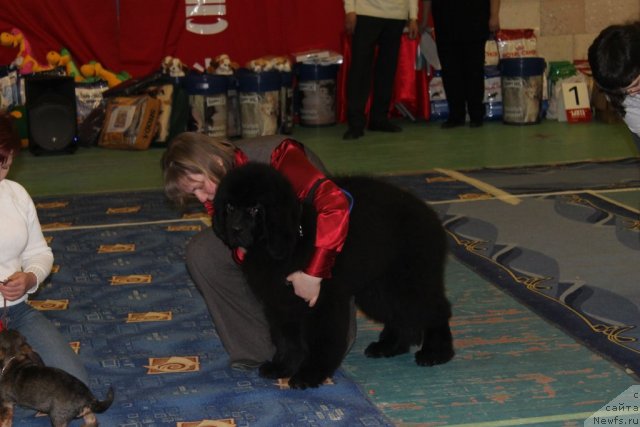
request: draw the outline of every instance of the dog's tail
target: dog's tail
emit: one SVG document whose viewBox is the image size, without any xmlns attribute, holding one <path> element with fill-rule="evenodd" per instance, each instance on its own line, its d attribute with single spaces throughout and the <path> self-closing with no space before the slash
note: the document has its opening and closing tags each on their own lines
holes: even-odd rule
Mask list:
<svg viewBox="0 0 640 427">
<path fill-rule="evenodd" d="M 91 410 L 95 413 L 101 413 L 107 410 L 111 405 L 114 399 L 114 392 L 113 387 L 110 387 L 105 400 L 100 401 L 96 399 L 94 401 L 91 405 Z"/>
</svg>

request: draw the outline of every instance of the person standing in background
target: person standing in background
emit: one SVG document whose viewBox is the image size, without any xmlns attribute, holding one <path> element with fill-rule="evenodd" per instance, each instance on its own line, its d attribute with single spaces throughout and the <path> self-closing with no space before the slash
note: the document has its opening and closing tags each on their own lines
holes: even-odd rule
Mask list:
<svg viewBox="0 0 640 427">
<path fill-rule="evenodd" d="M 464 125 L 467 111 L 470 118 L 470 127 L 482 127 L 485 111 L 483 102 L 484 94 L 484 77 L 485 45 L 490 33 L 500 29 L 499 17 L 500 0 L 423 0 L 424 9 L 423 13 L 422 28 L 427 28 L 427 20 L 430 12 L 433 17 L 437 49 L 442 68 L 442 78 L 449 109 L 448 119 L 442 124 L 442 129 L 452 128 Z"/>
<path fill-rule="evenodd" d="M 417 21 L 418 13 L 418 0 L 344 0 L 346 32 L 352 36 L 351 63 L 347 78 L 347 111 L 348 129 L 342 138 L 346 140 L 354 140 L 363 136 L 367 120 L 365 110 L 373 78 L 373 94 L 369 117 L 368 129 L 372 131 L 391 132 L 400 132 L 401 128 L 389 121 L 388 114 L 393 90 L 400 44 L 404 28 L 407 24 L 410 39 L 417 37 L 419 30 Z"/>
</svg>

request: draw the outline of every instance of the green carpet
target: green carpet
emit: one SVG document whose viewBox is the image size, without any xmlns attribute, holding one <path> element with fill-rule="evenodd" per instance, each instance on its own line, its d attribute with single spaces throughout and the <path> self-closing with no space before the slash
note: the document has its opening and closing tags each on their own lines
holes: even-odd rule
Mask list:
<svg viewBox="0 0 640 427">
<path fill-rule="evenodd" d="M 399 426 L 427 426 L 450 425 L 479 426 L 485 425 L 498 426 L 534 425 L 557 426 L 581 425 L 584 420 L 634 383 L 632 378 L 576 342 L 455 260 L 450 258 L 446 273 L 448 293 L 454 309 L 452 324 L 456 356 L 450 363 L 430 368 L 422 368 L 415 365 L 412 354 L 388 359 L 368 359 L 363 354 L 366 345 L 377 337 L 380 326 L 363 318 L 359 319 L 358 338 L 343 367 L 363 387 L 366 394 Z"/>
<path fill-rule="evenodd" d="M 585 124 L 571 124 L 548 121 L 532 126 L 511 126 L 495 122 L 478 129 L 461 128 L 441 130 L 438 123 L 398 121 L 405 130 L 397 134 L 368 132 L 364 138 L 350 142 L 342 141 L 345 125 L 317 128 L 296 127 L 291 136 L 307 145 L 319 154 L 330 170 L 335 173 L 361 172 L 376 174 L 409 173 L 437 168 L 463 169 L 490 166 L 496 167 L 568 162 L 582 160 L 623 158 L 637 155 L 627 129 L 622 125 L 609 125 L 596 122 Z M 94 148 L 81 148 L 73 154 L 35 157 L 25 150 L 15 161 L 11 171 L 11 178 L 20 182 L 35 196 L 115 191 L 128 191 L 161 188 L 160 160 L 163 150 L 158 148 L 135 152 Z"/>
</svg>

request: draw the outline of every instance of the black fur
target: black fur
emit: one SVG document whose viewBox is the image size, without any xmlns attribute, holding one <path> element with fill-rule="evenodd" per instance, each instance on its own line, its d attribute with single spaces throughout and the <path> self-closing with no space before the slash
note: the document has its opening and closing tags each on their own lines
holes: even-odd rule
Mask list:
<svg viewBox="0 0 640 427">
<path fill-rule="evenodd" d="M 348 349 L 348 332 L 351 297 L 367 316 L 385 324 L 378 340 L 370 344 L 364 353 L 370 357 L 388 357 L 408 352 L 411 345 L 423 345 L 414 357 L 418 365 L 429 366 L 448 362 L 454 355 L 449 322 L 451 311 L 444 289 L 444 268 L 446 257 L 446 236 L 436 213 L 415 196 L 383 181 L 367 177 L 337 177 L 332 179 L 337 185 L 351 194 L 355 201 L 350 215 L 348 237 L 332 271 L 334 277 L 323 280 L 319 300 L 313 308 L 296 295 L 285 279 L 291 272 L 304 269 L 314 248 L 316 212 L 310 204 L 300 202 L 286 178 L 270 166 L 250 163 L 229 172 L 221 182 L 214 201 L 213 229 L 230 248 L 243 247 L 247 250 L 242 269 L 252 290 L 263 302 L 276 352 L 274 358 L 260 367 L 260 375 L 271 378 L 290 377 L 289 386 L 296 388 L 317 387 L 339 367 Z"/>
</svg>

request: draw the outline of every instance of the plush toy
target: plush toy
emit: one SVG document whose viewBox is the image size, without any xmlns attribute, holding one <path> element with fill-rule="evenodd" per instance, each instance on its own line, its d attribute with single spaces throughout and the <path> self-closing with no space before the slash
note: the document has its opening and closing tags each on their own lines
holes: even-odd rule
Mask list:
<svg viewBox="0 0 640 427">
<path fill-rule="evenodd" d="M 81 82 L 85 81 L 85 79 L 80 72 L 77 66 L 73 60 L 70 53 L 68 49 L 62 48 L 60 52 L 52 51 L 47 52 L 47 61 L 50 66 L 54 68 L 59 67 L 64 67 L 67 75 L 73 77 L 75 82 Z"/>
<path fill-rule="evenodd" d="M 225 54 L 220 55 L 216 56 L 211 64 L 211 71 L 207 71 L 213 74 L 224 75 L 233 75 L 240 66 L 235 62 L 231 61 L 229 55 Z"/>
<path fill-rule="evenodd" d="M 170 56 L 166 56 L 163 61 L 161 65 L 162 73 L 168 75 L 172 77 L 182 77 L 186 75 L 187 68 L 180 59 Z"/>
<path fill-rule="evenodd" d="M 28 74 L 35 72 L 51 69 L 51 66 L 43 66 L 32 56 L 32 52 L 30 44 L 22 32 L 18 28 L 13 28 L 8 32 L 2 32 L 0 35 L 0 44 L 3 46 L 13 48 L 17 48 L 18 52 L 16 57 L 12 64 L 19 70 L 20 74 Z"/>
<path fill-rule="evenodd" d="M 247 62 L 246 67 L 247 68 L 254 72 L 259 73 L 265 71 L 271 71 L 272 67 L 272 66 L 266 59 L 262 58 L 257 58 Z"/>
<path fill-rule="evenodd" d="M 291 70 L 291 63 L 290 59 L 285 56 L 276 56 L 268 55 L 270 56 L 265 56 L 249 61 L 246 65 L 246 67 L 255 72 L 271 71 L 290 72 Z"/>
<path fill-rule="evenodd" d="M 289 58 L 285 56 L 275 56 L 266 58 L 270 62 L 272 69 L 282 72 L 291 72 L 291 62 Z"/>
<path fill-rule="evenodd" d="M 101 63 L 94 61 L 90 61 L 89 63 L 85 64 L 80 67 L 80 72 L 84 78 L 98 77 L 103 80 L 105 80 L 110 88 L 114 87 L 127 80 L 131 77 L 127 72 L 123 71 L 117 74 L 102 67 Z"/>
</svg>

